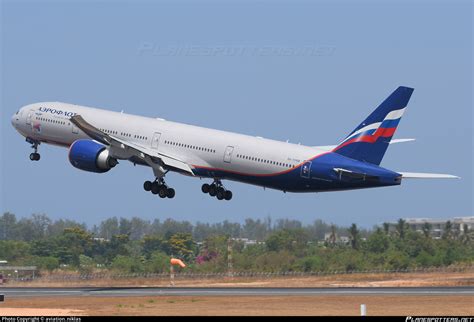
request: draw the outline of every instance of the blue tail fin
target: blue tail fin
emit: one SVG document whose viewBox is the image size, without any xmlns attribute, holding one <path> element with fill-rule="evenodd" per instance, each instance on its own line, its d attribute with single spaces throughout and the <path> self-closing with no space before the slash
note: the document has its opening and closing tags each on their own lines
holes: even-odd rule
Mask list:
<svg viewBox="0 0 474 322">
<path fill-rule="evenodd" d="M 386 99 L 379 105 L 375 111 L 371 114 L 355 129 L 332 151 L 345 156 L 350 158 L 379 165 L 386 151 L 390 141 L 394 134 L 414 89 L 406 87 L 400 86 Z"/>
</svg>

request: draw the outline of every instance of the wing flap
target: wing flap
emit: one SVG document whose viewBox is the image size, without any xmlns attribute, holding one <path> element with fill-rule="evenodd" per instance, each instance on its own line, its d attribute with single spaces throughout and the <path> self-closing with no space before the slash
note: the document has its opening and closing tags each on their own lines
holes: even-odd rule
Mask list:
<svg viewBox="0 0 474 322">
<path fill-rule="evenodd" d="M 194 175 L 189 165 L 183 161 L 173 156 L 166 154 L 162 153 L 157 150 L 149 148 L 123 140 L 113 136 L 109 136 L 114 140 L 128 147 L 137 151 L 136 155 L 142 158 L 144 157 L 140 153 L 148 155 L 154 158 L 159 159 L 167 166 L 176 168 L 184 171 Z"/>
</svg>

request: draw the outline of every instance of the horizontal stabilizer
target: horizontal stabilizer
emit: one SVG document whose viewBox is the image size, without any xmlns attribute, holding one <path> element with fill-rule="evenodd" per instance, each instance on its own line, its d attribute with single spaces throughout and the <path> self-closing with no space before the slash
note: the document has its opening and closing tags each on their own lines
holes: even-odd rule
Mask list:
<svg viewBox="0 0 474 322">
<path fill-rule="evenodd" d="M 401 174 L 403 179 L 453 179 L 460 179 L 460 177 L 452 175 L 446 174 L 425 173 L 419 173 L 401 172 L 397 172 Z"/>
<path fill-rule="evenodd" d="M 407 138 L 409 139 L 392 139 L 389 143 L 389 144 L 393 144 L 402 143 L 415 141 L 417 139 L 411 138 Z"/>
<path fill-rule="evenodd" d="M 404 139 L 392 139 L 389 143 L 390 145 L 393 144 L 409 142 L 412 142 L 416 140 L 417 139 L 411 138 L 408 138 Z M 331 151 L 337 147 L 337 145 L 330 145 L 326 146 L 313 146 L 313 148 L 315 148 L 326 151 Z"/>
</svg>

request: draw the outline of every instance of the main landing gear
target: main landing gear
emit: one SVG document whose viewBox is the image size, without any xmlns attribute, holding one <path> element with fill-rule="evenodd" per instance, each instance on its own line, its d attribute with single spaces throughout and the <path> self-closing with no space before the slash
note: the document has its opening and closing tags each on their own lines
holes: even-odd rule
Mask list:
<svg viewBox="0 0 474 322">
<path fill-rule="evenodd" d="M 207 184 L 207 183 L 202 185 L 202 192 L 208 194 L 213 197 L 215 197 L 219 200 L 231 200 L 232 198 L 232 192 L 229 190 L 225 189 L 220 180 L 215 180 L 211 185 Z"/>
<path fill-rule="evenodd" d="M 26 141 L 31 144 L 31 148 L 35 149 L 34 150 L 34 152 L 30 154 L 30 160 L 33 161 L 39 161 L 40 159 L 40 155 L 38 152 L 38 147 L 41 142 L 30 138 L 26 138 Z"/>
<path fill-rule="evenodd" d="M 167 197 L 171 199 L 175 196 L 175 191 L 173 188 L 169 188 L 166 184 L 163 178 L 158 178 L 153 182 L 149 181 L 145 181 L 143 186 L 145 191 L 151 191 L 154 195 L 158 195 L 161 198 L 165 198 Z"/>
</svg>

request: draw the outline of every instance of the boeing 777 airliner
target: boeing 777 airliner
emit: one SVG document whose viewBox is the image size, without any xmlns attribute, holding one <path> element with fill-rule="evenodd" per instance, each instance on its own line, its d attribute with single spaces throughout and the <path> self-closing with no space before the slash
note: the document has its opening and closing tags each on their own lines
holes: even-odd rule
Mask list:
<svg viewBox="0 0 474 322">
<path fill-rule="evenodd" d="M 413 88 L 399 87 L 341 142 L 334 146 L 306 146 L 167 121 L 163 119 L 145 117 L 58 102 L 36 103 L 22 107 L 12 118 L 12 123 L 18 132 L 25 137 L 35 151 L 29 155 L 32 161 L 39 161 L 38 146 L 42 143 L 53 144 L 69 148 L 69 161 L 75 167 L 85 171 L 104 173 L 115 167 L 121 159 L 152 168 L 155 179 L 144 183 L 144 189 L 163 198 L 175 197 L 175 190 L 167 186 L 163 178 L 170 171 L 201 178 L 209 178 L 213 182 L 202 184 L 202 191 L 221 200 L 232 199 L 232 192 L 224 187 L 222 180 L 232 180 L 288 192 L 311 192 L 334 191 L 400 185 L 403 178 L 458 178 L 450 175 L 396 172 L 383 168 L 380 164 L 389 144 L 408 140 L 391 140 L 413 92 Z"/>
</svg>

